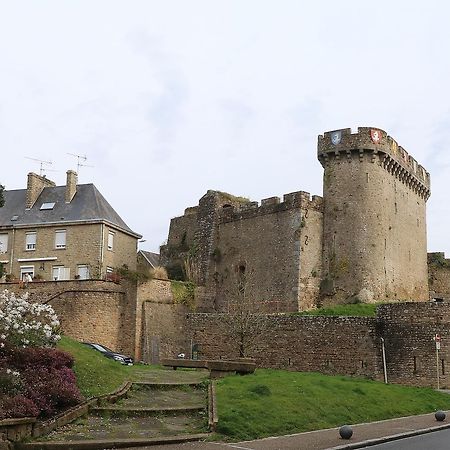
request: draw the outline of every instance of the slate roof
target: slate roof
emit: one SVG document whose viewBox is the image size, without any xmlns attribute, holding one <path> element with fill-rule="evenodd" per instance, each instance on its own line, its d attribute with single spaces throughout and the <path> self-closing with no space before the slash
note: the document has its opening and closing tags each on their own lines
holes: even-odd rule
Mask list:
<svg viewBox="0 0 450 450">
<path fill-rule="evenodd" d="M 159 261 L 160 255 L 156 253 L 141 250 L 139 251 L 153 268 L 159 266 Z"/>
<path fill-rule="evenodd" d="M 77 186 L 77 192 L 70 203 L 65 203 L 65 186 L 45 187 L 31 209 L 26 210 L 26 189 L 4 191 L 5 206 L 0 209 L 0 227 L 8 227 L 37 226 L 50 223 L 61 224 L 80 222 L 106 222 L 138 238 L 143 237 L 131 230 L 93 184 L 82 184 Z M 43 203 L 52 203 L 56 202 L 52 210 L 40 210 Z M 10 220 L 16 216 L 17 220 Z"/>
</svg>

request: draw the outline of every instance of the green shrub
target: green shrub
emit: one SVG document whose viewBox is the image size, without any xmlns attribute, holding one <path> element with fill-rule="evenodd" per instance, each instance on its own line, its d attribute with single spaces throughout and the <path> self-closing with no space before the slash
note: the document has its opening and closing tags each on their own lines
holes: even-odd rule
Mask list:
<svg viewBox="0 0 450 450">
<path fill-rule="evenodd" d="M 175 304 L 176 303 L 183 304 L 190 308 L 191 310 L 195 309 L 195 285 L 190 282 L 186 282 L 171 280 L 171 288 Z"/>
</svg>

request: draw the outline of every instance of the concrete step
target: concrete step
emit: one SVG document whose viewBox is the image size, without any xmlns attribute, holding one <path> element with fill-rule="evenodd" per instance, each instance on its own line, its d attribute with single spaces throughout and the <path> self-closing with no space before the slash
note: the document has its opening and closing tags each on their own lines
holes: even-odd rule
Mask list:
<svg viewBox="0 0 450 450">
<path fill-rule="evenodd" d="M 102 439 L 83 440 L 61 441 L 49 441 L 22 443 L 15 444 L 15 450 L 97 450 L 115 448 L 141 447 L 146 446 L 175 444 L 187 442 L 199 441 L 208 437 L 209 433 L 201 433 L 199 434 L 190 434 L 152 438 Z"/>
<path fill-rule="evenodd" d="M 206 409 L 206 405 L 203 403 L 186 406 L 180 405 L 174 406 L 123 406 L 123 407 L 115 405 L 92 408 L 89 413 L 99 415 L 109 414 L 113 416 L 119 415 L 124 416 L 128 415 L 133 416 L 149 414 L 149 415 L 158 413 L 165 414 L 188 413 L 201 411 Z"/>
</svg>

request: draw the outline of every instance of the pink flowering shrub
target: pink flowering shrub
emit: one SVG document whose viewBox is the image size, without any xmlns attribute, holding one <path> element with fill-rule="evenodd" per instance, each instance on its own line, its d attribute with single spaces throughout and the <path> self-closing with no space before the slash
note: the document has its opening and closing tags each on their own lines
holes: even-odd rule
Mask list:
<svg viewBox="0 0 450 450">
<path fill-rule="evenodd" d="M 25 296 L 17 297 L 5 291 L 0 296 L 0 419 L 7 418 L 32 417 L 47 417 L 53 415 L 63 409 L 75 405 L 81 401 L 82 397 L 76 385 L 76 379 L 72 369 L 74 361 L 71 355 L 62 351 L 51 348 L 59 338 L 58 332 L 59 322 L 51 306 L 28 302 Z"/>
<path fill-rule="evenodd" d="M 7 418 L 37 417 L 40 411 L 39 410 L 32 400 L 29 399 L 22 395 L 17 395 L 12 397 L 4 396 L 2 397 L 0 394 L 0 419 Z"/>
</svg>

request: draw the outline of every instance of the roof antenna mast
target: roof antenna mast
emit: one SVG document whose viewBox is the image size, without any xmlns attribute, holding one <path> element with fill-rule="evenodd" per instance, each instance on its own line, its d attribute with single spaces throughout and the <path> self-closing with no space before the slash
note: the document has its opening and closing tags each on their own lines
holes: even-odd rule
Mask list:
<svg viewBox="0 0 450 450">
<path fill-rule="evenodd" d="M 52 162 L 30 157 L 24 157 L 27 159 L 35 161 L 40 163 L 40 176 L 44 176 L 44 172 L 47 170 L 49 170 L 44 167 L 44 163 L 46 165 L 52 165 Z"/>
<path fill-rule="evenodd" d="M 94 167 L 94 166 L 86 164 L 83 163 L 87 161 L 87 156 L 85 155 L 81 155 L 70 153 L 66 153 L 69 155 L 77 158 L 77 173 L 79 176 L 80 167 Z"/>
</svg>

